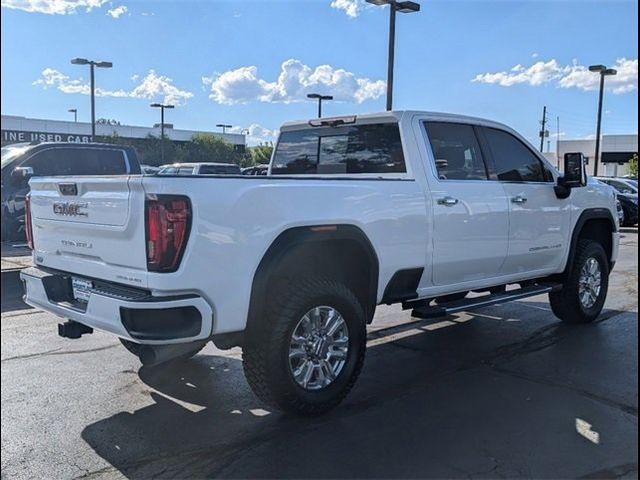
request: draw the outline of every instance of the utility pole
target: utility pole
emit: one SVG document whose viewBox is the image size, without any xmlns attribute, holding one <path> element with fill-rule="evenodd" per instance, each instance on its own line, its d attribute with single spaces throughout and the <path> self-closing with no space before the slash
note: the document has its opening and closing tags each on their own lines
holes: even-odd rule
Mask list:
<svg viewBox="0 0 640 480">
<path fill-rule="evenodd" d="M 84 58 L 75 58 L 70 61 L 75 65 L 90 65 L 90 85 L 91 107 L 91 140 L 95 141 L 96 130 L 95 111 L 95 67 L 102 68 L 112 68 L 113 64 L 112 62 L 102 61 L 95 61 Z"/>
<path fill-rule="evenodd" d="M 330 95 L 323 95 L 315 93 L 307 94 L 307 98 L 312 99 L 317 99 L 318 101 L 318 118 L 322 118 L 322 101 L 325 100 L 333 100 L 334 97 Z"/>
<path fill-rule="evenodd" d="M 161 150 L 161 161 L 164 165 L 165 151 L 164 153 L 165 139 L 165 127 L 164 114 L 165 109 L 172 109 L 176 107 L 170 104 L 152 103 L 149 107 L 156 108 L 160 108 L 161 114 L 161 124 L 160 122 L 161 134 L 160 142 Z"/>
<path fill-rule="evenodd" d="M 548 131 L 546 131 L 547 114 L 546 116 L 547 107 L 545 105 L 543 108 L 543 112 L 541 124 L 541 129 L 539 134 L 540 136 L 540 152 L 543 152 L 544 146 L 544 140 L 548 135 Z"/>
<path fill-rule="evenodd" d="M 365 0 L 369 3 L 380 6 L 385 5 L 389 5 L 390 10 L 389 17 L 388 59 L 387 68 L 387 87 L 386 110 L 391 112 L 393 101 L 393 86 L 394 68 L 395 46 L 396 12 L 405 13 L 412 13 L 420 11 L 420 4 L 412 1 L 384 0 Z"/>
<path fill-rule="evenodd" d="M 617 74 L 617 70 L 601 65 L 592 65 L 588 67 L 590 72 L 598 73 L 600 76 L 599 89 L 598 106 L 595 149 L 594 170 L 594 176 L 598 176 L 598 166 L 600 158 L 601 123 L 602 119 L 602 112 L 604 88 L 606 76 L 612 76 Z"/>
<path fill-rule="evenodd" d="M 557 167 L 559 171 L 560 169 L 560 156 L 559 147 L 560 127 L 560 118 L 558 115 L 556 118 L 556 149 Z"/>
</svg>

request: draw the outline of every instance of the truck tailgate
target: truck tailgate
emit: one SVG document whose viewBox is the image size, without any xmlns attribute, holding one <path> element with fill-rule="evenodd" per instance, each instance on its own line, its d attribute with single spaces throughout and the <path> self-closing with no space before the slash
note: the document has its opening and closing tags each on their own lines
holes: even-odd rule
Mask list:
<svg viewBox="0 0 640 480">
<path fill-rule="evenodd" d="M 95 277 L 120 283 L 142 287 L 147 285 L 144 209 L 145 196 L 141 176 L 116 176 L 112 177 L 78 177 L 34 178 L 30 181 L 30 203 L 34 244 L 34 260 L 36 264 L 89 277 Z"/>
</svg>

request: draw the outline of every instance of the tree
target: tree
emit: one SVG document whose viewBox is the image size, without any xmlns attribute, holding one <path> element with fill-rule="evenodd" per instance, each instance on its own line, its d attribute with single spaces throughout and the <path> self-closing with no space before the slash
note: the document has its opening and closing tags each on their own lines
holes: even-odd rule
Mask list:
<svg viewBox="0 0 640 480">
<path fill-rule="evenodd" d="M 242 153 L 236 150 L 233 144 L 227 142 L 216 135 L 205 133 L 199 133 L 192 136 L 190 141 L 181 146 L 183 157 L 185 162 L 205 162 L 232 163 L 241 164 L 242 160 Z"/>
<path fill-rule="evenodd" d="M 628 174 L 636 178 L 638 177 L 638 155 L 636 152 L 630 160 L 628 166 Z"/>
<path fill-rule="evenodd" d="M 251 159 L 253 165 L 260 164 L 266 164 L 270 163 L 271 156 L 274 148 L 272 142 L 266 143 L 260 143 L 258 146 L 250 147 L 249 152 Z"/>
</svg>

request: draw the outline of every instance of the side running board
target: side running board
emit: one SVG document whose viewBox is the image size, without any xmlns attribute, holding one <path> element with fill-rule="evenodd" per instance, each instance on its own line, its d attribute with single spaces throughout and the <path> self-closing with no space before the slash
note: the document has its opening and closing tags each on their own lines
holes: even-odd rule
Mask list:
<svg viewBox="0 0 640 480">
<path fill-rule="evenodd" d="M 435 306 L 425 305 L 418 306 L 412 310 L 412 316 L 417 318 L 428 319 L 446 316 L 455 313 L 508 302 L 542 294 L 560 290 L 563 286 L 559 284 L 544 283 L 546 284 L 538 284 L 500 293 L 465 299 Z"/>
</svg>

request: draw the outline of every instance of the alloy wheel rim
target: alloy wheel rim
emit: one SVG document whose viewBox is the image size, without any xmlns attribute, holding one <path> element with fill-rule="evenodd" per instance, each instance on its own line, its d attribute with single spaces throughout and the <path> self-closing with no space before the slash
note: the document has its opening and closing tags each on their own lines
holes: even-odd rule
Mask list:
<svg viewBox="0 0 640 480">
<path fill-rule="evenodd" d="M 349 348 L 349 332 L 347 324 L 343 317 L 335 308 L 328 306 L 317 306 L 305 313 L 294 328 L 290 340 L 288 356 L 290 371 L 295 382 L 302 388 L 306 390 L 320 390 L 332 384 L 340 374 L 346 362 Z"/>
<path fill-rule="evenodd" d="M 586 308 L 590 308 L 594 306 L 598 299 L 602 288 L 602 273 L 600 265 L 597 259 L 590 257 L 584 264 L 581 270 L 579 278 L 579 286 L 578 291 L 581 304 Z"/>
</svg>

